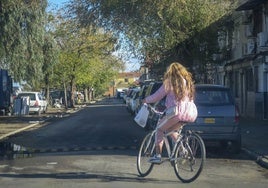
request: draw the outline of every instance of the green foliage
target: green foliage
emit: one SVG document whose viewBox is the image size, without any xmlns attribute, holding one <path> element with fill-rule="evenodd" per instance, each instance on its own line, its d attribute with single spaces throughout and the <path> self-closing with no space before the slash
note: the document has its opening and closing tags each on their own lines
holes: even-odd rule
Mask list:
<svg viewBox="0 0 268 188">
<path fill-rule="evenodd" d="M 113 57 L 112 52 L 115 50 L 114 47 L 117 41 L 110 32 L 105 32 L 100 29 L 94 29 L 90 26 L 84 27 L 79 27 L 76 22 L 70 19 L 63 19 L 59 21 L 58 26 L 55 31 L 56 39 L 61 48 L 60 52 L 60 56 L 59 63 L 55 67 L 55 72 L 58 76 L 59 80 L 69 85 L 73 93 L 75 88 L 78 90 L 82 90 L 90 88 L 94 88 L 96 92 L 103 92 L 110 80 L 118 70 L 117 67 L 121 68 L 123 63 Z"/>
<path fill-rule="evenodd" d="M 0 18 L 1 16 L 0 25 L 0 61 L 1 67 L 7 68 L 13 76 L 16 81 L 25 80 L 35 88 L 37 89 L 41 85 L 39 84 L 43 77 L 43 73 L 42 68 L 44 60 L 43 54 L 43 50 L 45 30 L 44 26 L 45 20 L 45 9 L 47 5 L 47 0 L 40 1 L 30 0 L 32 1 L 16 0 L 18 1 L 9 0 L 5 0 L 0 2 Z"/>
<path fill-rule="evenodd" d="M 207 58 L 216 50 L 215 43 L 217 36 L 217 26 L 213 24 L 230 11 L 231 0 L 131 0 L 71 0 L 68 11 L 65 15 L 57 14 L 46 14 L 47 0 L 38 1 L 34 0 L 0 0 L 0 68 L 7 68 L 16 81 L 25 81 L 36 89 L 62 86 L 67 84 L 73 89 L 95 88 L 100 94 L 109 84 L 111 79 L 116 76 L 117 72 L 123 69 L 125 63 L 111 54 L 118 49 L 120 43 L 119 38 L 123 35 L 128 46 L 128 51 L 132 50 L 133 54 L 141 54 L 147 64 L 164 61 L 175 55 L 180 56 L 187 56 L 190 62 L 193 58 L 202 60 Z M 113 32 L 117 30 L 117 37 Z M 127 46 L 125 43 L 120 45 Z M 200 51 L 201 46 L 204 50 Z"/>
<path fill-rule="evenodd" d="M 48 35 L 47 33 L 44 40 L 43 51 L 44 57 L 44 61 L 42 69 L 44 74 L 44 82 L 47 87 L 51 87 L 53 85 L 54 71 L 54 65 L 59 62 L 58 61 L 59 50 L 56 45 L 56 41 L 52 38 L 52 35 L 48 33 Z"/>
<path fill-rule="evenodd" d="M 65 18 L 59 13 L 54 14 L 45 12 L 47 5 L 47 0 L 38 1 L 34 0 L 24 1 L 26 0 L 1 0 L 0 5 L 0 68 L 7 68 L 16 81 L 26 81 L 35 91 L 45 87 L 49 92 L 49 88 L 59 88 L 63 85 L 71 86 L 73 90 L 75 87 L 83 89 L 89 87 L 93 87 L 101 91 L 106 88 L 110 79 L 124 66 L 122 61 L 115 58 L 112 54 L 115 50 L 117 40 L 111 32 L 105 32 L 101 29 L 97 29 L 90 26 L 82 27 L 76 24 L 76 20 Z"/>
<path fill-rule="evenodd" d="M 175 48 L 186 48 L 185 43 L 190 41 L 193 42 L 195 40 L 189 40 L 193 37 L 200 36 L 198 40 L 199 40 L 203 37 L 199 34 L 223 16 L 227 14 L 233 1 L 231 0 L 161 0 L 113 0 L 109 1 L 105 0 L 74 0 L 70 2 L 73 12 L 82 25 L 93 24 L 107 28 L 105 29 L 114 29 L 128 37 L 135 49 L 139 48 L 140 52 L 148 63 L 165 59 L 169 52 L 177 53 Z M 199 47 L 195 43 L 191 45 L 196 48 L 196 53 Z M 189 54 L 190 56 L 194 54 Z"/>
</svg>

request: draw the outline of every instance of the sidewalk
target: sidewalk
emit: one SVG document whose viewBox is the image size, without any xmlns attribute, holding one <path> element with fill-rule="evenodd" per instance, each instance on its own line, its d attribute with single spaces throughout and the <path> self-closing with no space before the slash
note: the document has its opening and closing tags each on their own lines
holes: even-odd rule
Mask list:
<svg viewBox="0 0 268 188">
<path fill-rule="evenodd" d="M 258 120 L 247 118 L 241 118 L 240 122 L 242 135 L 242 150 L 243 150 L 250 155 L 252 159 L 256 161 L 259 165 L 268 169 L 268 121 L 262 120 Z"/>
<path fill-rule="evenodd" d="M 42 125 L 42 124 L 52 120 L 53 119 L 55 120 L 64 117 L 68 116 L 78 110 L 80 107 L 79 108 L 67 110 L 63 108 L 48 108 L 47 113 L 39 115 L 39 116 L 35 114 L 19 116 L 0 116 L 0 142 L 6 139 L 10 136 L 14 135 L 20 132 L 34 128 L 38 128 L 38 126 Z"/>
</svg>

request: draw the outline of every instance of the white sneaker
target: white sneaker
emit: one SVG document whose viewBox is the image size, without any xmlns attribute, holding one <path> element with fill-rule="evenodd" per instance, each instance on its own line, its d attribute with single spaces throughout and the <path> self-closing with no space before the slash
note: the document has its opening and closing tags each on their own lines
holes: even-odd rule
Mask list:
<svg viewBox="0 0 268 188">
<path fill-rule="evenodd" d="M 159 154 L 155 154 L 154 156 L 149 159 L 149 162 L 159 164 L 161 163 L 161 155 Z"/>
</svg>

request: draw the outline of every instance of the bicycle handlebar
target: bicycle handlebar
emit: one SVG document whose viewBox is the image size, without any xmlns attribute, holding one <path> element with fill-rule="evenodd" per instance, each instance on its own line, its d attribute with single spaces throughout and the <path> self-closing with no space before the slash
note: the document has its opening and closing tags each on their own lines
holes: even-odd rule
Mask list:
<svg viewBox="0 0 268 188">
<path fill-rule="evenodd" d="M 157 111 L 153 106 L 147 103 L 142 104 L 148 108 L 150 108 L 153 112 L 157 114 L 162 115 L 165 113 L 163 112 Z"/>
</svg>

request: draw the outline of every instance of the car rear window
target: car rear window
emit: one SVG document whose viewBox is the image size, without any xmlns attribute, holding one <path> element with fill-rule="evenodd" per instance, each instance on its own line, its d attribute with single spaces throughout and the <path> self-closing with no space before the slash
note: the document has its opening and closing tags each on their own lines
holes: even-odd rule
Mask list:
<svg viewBox="0 0 268 188">
<path fill-rule="evenodd" d="M 233 98 L 229 89 L 219 88 L 196 88 L 195 101 L 196 104 L 203 105 L 230 105 L 234 104 L 234 102 Z"/>
<path fill-rule="evenodd" d="M 29 93 L 20 93 L 22 94 L 18 94 L 19 99 L 20 98 L 24 97 L 28 97 L 29 95 L 30 99 L 31 100 L 37 100 L 35 98 L 35 94 Z"/>
</svg>

